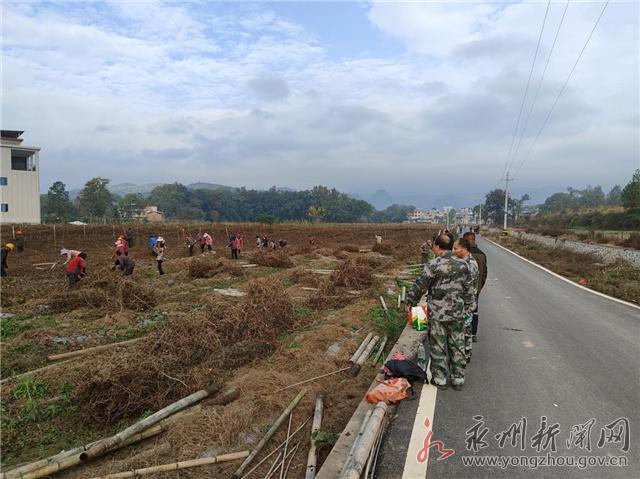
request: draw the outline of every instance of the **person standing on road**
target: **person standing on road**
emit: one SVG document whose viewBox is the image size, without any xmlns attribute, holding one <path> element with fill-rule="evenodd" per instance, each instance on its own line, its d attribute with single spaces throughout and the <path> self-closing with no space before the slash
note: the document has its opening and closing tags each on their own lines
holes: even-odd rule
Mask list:
<svg viewBox="0 0 640 479">
<path fill-rule="evenodd" d="M 453 242 L 450 235 L 438 235 L 434 243 L 434 252 L 437 257 L 425 265 L 424 272 L 417 278 L 408 294 L 405 302 L 408 307 L 416 306 L 423 295 L 427 292 L 427 304 L 429 315 L 430 331 L 428 336 L 430 353 L 432 378 L 431 383 L 439 389 L 447 389 L 447 373 L 450 373 L 452 387 L 458 391 L 463 387 L 466 362 L 464 351 L 464 311 L 474 308 L 475 297 L 473 293 L 472 277 L 467 263 L 455 257 L 452 252 Z M 447 369 L 447 359 L 449 364 Z"/>
<path fill-rule="evenodd" d="M 164 275 L 164 272 L 162 266 L 165 258 L 164 254 L 165 250 L 165 243 L 163 237 L 159 236 L 157 239 L 154 249 L 155 259 L 156 257 L 157 268 L 160 275 Z"/>
<path fill-rule="evenodd" d="M 478 306 L 479 304 L 478 297 L 486 282 L 488 269 L 486 256 L 484 252 L 478 248 L 476 241 L 476 234 L 472 232 L 466 232 L 463 237 L 469 240 L 471 244 L 470 252 L 476 261 L 479 269 L 476 304 L 476 307 L 473 313 L 471 329 L 472 339 L 473 343 L 478 341 L 478 329 L 479 315 Z"/>
<path fill-rule="evenodd" d="M 479 271 L 477 262 L 470 253 L 471 244 L 467 239 L 461 238 L 454 243 L 454 253 L 458 258 L 467 262 L 473 281 L 473 293 L 475 298 L 477 298 L 477 287 Z M 464 326 L 465 344 L 465 355 L 468 364 L 471 361 L 472 351 L 472 332 L 471 334 L 472 318 L 474 309 L 467 309 L 464 314 L 465 328 Z"/>
</svg>

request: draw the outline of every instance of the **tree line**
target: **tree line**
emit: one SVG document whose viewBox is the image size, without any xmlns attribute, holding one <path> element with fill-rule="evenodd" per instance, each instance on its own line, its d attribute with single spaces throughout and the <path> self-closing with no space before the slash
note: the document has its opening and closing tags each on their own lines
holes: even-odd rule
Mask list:
<svg viewBox="0 0 640 479">
<path fill-rule="evenodd" d="M 98 177 L 88 180 L 75 200 L 71 200 L 65 184 L 60 181 L 54 182 L 46 194 L 41 195 L 42 219 L 48 222 L 63 222 L 80 219 L 87 222 L 131 220 L 136 212 L 149 205 L 157 206 L 165 215 L 168 220 L 185 221 L 275 222 L 282 221 L 369 222 L 389 223 L 405 221 L 408 212 L 416 208 L 409 205 L 393 205 L 380 212 L 366 201 L 355 199 L 334 189 L 323 186 L 316 186 L 310 190 L 296 191 L 281 191 L 274 187 L 266 191 L 242 188 L 232 189 L 191 189 L 180 183 L 165 184 L 156 187 L 147 196 L 137 193 L 129 193 L 119 197 L 108 190 L 109 179 Z"/>
</svg>

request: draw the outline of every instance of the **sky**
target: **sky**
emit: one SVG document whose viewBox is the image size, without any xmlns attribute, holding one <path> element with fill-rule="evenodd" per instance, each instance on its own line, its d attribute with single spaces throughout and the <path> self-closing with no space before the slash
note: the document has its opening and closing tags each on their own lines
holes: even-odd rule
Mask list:
<svg viewBox="0 0 640 479">
<path fill-rule="evenodd" d="M 304 190 L 320 183 L 365 198 L 382 188 L 396 201 L 409 200 L 421 207 L 478 203 L 488 191 L 498 186 L 509 162 L 514 196 L 528 193 L 537 201 L 568 186 L 625 184 L 640 165 L 639 1 L 611 1 L 544 129 L 535 139 L 605 3 L 593 1 L 550 1 L 516 2 L 368 2 L 192 2 L 132 1 L 14 2 L 2 0 L 2 128 L 24 130 L 25 144 L 41 147 L 41 183 L 43 191 L 57 179 L 76 189 L 91 177 L 105 176 L 114 183 L 207 182 L 264 189 L 274 185 Z M 541 43 L 524 97 L 539 37 Z"/>
</svg>

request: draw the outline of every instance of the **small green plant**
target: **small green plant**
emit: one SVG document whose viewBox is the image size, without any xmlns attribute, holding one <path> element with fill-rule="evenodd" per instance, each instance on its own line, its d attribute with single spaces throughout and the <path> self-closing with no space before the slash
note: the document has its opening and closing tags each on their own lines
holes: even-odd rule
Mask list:
<svg viewBox="0 0 640 479">
<path fill-rule="evenodd" d="M 289 342 L 288 342 L 286 346 L 287 349 L 299 349 L 301 346 L 301 344 L 294 340 Z"/>
<path fill-rule="evenodd" d="M 388 338 L 388 344 L 393 344 L 400 335 L 406 324 L 406 318 L 403 312 L 393 308 L 389 309 L 388 314 L 380 307 L 374 307 L 370 309 L 369 318 L 381 335 L 386 335 Z"/>
<path fill-rule="evenodd" d="M 313 310 L 308 307 L 299 305 L 294 307 L 294 314 L 298 317 L 308 317 L 312 315 L 313 314 Z"/>
<path fill-rule="evenodd" d="M 334 445 L 338 438 L 338 434 L 332 431 L 317 430 L 312 435 L 312 439 L 318 449 L 322 449 L 328 447 L 330 447 Z"/>
<path fill-rule="evenodd" d="M 26 377 L 18 383 L 11 393 L 12 398 L 17 400 L 39 398 L 45 396 L 48 387 L 46 382 L 42 380 L 29 377 Z"/>
</svg>

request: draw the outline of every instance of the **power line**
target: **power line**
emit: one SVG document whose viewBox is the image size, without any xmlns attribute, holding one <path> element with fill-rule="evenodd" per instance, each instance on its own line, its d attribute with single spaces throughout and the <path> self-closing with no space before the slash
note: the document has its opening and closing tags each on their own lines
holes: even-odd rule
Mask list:
<svg viewBox="0 0 640 479">
<path fill-rule="evenodd" d="M 541 134 L 544 129 L 556 106 L 579 62 L 606 9 L 610 0 L 607 0 L 595 23 L 580 52 L 572 68 L 549 111 L 538 132 L 516 171 L 516 175 L 518 173 L 530 155 Z"/>
<path fill-rule="evenodd" d="M 545 77 L 559 34 L 564 21 L 569 4 L 569 0 L 567 0 L 563 13 L 557 28 L 550 52 L 545 65 L 530 107 L 520 136 L 517 144 L 507 171 L 511 169 L 516 160 L 520 146 L 527 128 L 531 116 Z"/>
<path fill-rule="evenodd" d="M 517 134 L 529 87 L 539 50 L 544 29 L 550 6 L 551 0 L 549 0 L 546 9 L 537 44 L 530 70 L 525 90 L 521 104 L 517 120 L 513 134 L 512 139 L 506 161 L 505 162 L 505 173 L 508 171 L 511 155 Z"/>
</svg>

